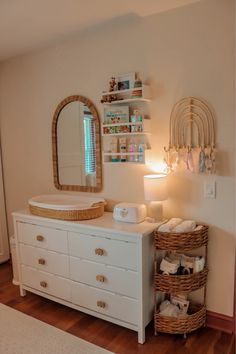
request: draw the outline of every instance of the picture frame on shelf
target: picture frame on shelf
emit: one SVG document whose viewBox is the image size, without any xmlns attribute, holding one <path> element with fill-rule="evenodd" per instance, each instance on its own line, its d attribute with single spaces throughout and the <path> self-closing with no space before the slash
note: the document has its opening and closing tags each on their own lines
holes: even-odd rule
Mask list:
<svg viewBox="0 0 236 354">
<path fill-rule="evenodd" d="M 118 91 L 123 90 L 130 89 L 134 88 L 134 84 L 135 82 L 136 76 L 135 72 L 131 72 L 126 74 L 120 75 L 117 78 L 116 76 L 117 88 Z"/>
</svg>

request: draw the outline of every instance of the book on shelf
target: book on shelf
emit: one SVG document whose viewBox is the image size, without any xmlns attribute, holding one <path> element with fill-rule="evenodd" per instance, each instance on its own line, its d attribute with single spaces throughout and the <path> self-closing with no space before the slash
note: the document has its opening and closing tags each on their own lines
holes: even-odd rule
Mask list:
<svg viewBox="0 0 236 354">
<path fill-rule="evenodd" d="M 104 107 L 104 124 L 126 123 L 130 122 L 129 121 L 129 107 L 128 105 L 124 106 L 113 105 L 113 106 Z"/>
</svg>

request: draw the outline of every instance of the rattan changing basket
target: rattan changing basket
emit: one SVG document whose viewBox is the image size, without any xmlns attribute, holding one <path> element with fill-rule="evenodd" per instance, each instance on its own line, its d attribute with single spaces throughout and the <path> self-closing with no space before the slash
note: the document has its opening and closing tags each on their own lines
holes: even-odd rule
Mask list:
<svg viewBox="0 0 236 354">
<path fill-rule="evenodd" d="M 104 212 L 105 200 L 93 198 L 79 197 L 63 195 L 51 195 L 47 196 L 42 196 L 31 198 L 29 201 L 29 209 L 32 214 L 43 217 L 74 221 L 85 220 L 93 219 L 102 216 Z M 57 203 L 62 200 L 61 204 Z"/>
</svg>

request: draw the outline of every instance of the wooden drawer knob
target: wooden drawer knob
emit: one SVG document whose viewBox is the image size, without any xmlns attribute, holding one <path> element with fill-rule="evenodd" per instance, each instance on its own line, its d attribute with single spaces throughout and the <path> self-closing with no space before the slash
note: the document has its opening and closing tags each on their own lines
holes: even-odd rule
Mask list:
<svg viewBox="0 0 236 354">
<path fill-rule="evenodd" d="M 95 254 L 100 256 L 104 255 L 104 250 L 100 248 L 96 248 L 95 250 Z"/>
<path fill-rule="evenodd" d="M 107 307 L 106 306 L 106 303 L 102 301 L 97 301 L 97 306 L 103 308 Z"/>
<path fill-rule="evenodd" d="M 43 281 L 41 281 L 40 284 L 41 287 L 46 288 L 47 286 L 47 282 Z"/>
<path fill-rule="evenodd" d="M 37 241 L 43 241 L 44 239 L 45 238 L 41 235 L 37 235 L 36 237 Z"/>
<path fill-rule="evenodd" d="M 105 282 L 105 276 L 101 275 L 97 275 L 96 278 L 97 281 L 101 282 Z"/>
<path fill-rule="evenodd" d="M 38 263 L 41 265 L 45 265 L 46 263 L 46 261 L 44 259 L 40 258 L 39 260 L 38 258 Z"/>
</svg>

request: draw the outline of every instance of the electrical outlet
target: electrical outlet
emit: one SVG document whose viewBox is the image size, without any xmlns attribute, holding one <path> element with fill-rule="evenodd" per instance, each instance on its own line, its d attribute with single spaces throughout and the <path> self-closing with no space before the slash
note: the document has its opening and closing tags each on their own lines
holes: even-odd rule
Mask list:
<svg viewBox="0 0 236 354">
<path fill-rule="evenodd" d="M 205 181 L 204 184 L 204 198 L 207 199 L 215 199 L 216 197 L 216 182 L 214 181 Z"/>
</svg>

